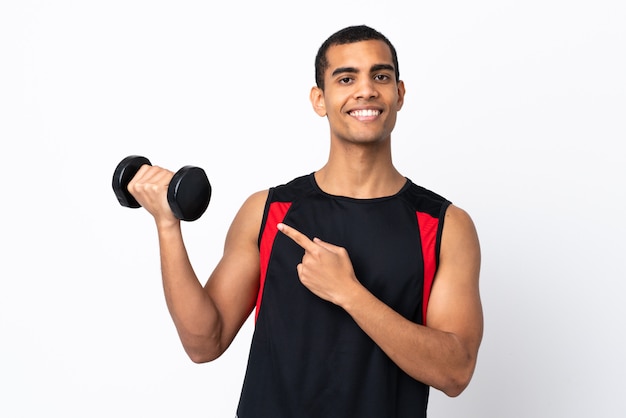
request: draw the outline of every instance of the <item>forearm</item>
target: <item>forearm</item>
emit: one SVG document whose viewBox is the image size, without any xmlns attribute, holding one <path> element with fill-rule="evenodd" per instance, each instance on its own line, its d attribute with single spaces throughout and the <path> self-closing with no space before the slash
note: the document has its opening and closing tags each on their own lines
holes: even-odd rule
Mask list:
<svg viewBox="0 0 626 418">
<path fill-rule="evenodd" d="M 185 350 L 193 361 L 198 362 L 209 361 L 219 356 L 223 351 L 220 341 L 221 327 L 219 313 L 215 305 L 199 281 L 192 267 L 183 240 L 180 225 L 158 228 L 162 277 L 165 298 L 171 316 Z"/>
<path fill-rule="evenodd" d="M 434 329 L 411 322 L 386 305 L 358 283 L 349 300 L 343 303 L 344 308 L 361 328 L 389 357 L 395 364 L 414 379 L 443 391 L 450 396 L 456 396 L 462 392 L 470 381 L 475 365 L 475 360 L 470 351 L 455 334 Z"/>
</svg>

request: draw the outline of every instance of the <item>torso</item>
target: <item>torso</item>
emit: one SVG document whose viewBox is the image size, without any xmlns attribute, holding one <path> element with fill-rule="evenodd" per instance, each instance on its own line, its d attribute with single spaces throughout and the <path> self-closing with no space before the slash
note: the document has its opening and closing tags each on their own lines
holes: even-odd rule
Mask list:
<svg viewBox="0 0 626 418">
<path fill-rule="evenodd" d="M 408 181 L 396 195 L 371 199 L 356 199 L 331 195 L 321 191 L 312 173 L 270 190 L 266 206 L 259 240 L 261 260 L 261 288 L 257 305 L 256 324 L 245 381 L 238 410 L 238 418 L 265 416 L 276 418 L 289 417 L 425 417 L 428 394 L 427 386 L 409 377 L 390 360 L 341 308 L 317 297 L 300 284 L 295 267 L 302 260 L 303 250 L 291 240 L 276 231 L 276 223 L 283 222 L 294 227 L 311 238 L 316 237 L 347 249 L 359 281 L 377 297 L 409 320 L 422 324 L 436 265 L 444 213 L 449 204 L 446 199 Z"/>
</svg>

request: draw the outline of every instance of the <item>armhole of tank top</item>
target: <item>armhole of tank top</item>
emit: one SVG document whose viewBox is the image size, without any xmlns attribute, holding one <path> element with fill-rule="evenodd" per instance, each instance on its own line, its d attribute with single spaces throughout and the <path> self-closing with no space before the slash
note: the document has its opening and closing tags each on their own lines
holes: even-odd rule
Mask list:
<svg viewBox="0 0 626 418">
<path fill-rule="evenodd" d="M 440 221 L 439 222 L 437 234 L 436 236 L 435 255 L 436 267 L 439 263 L 442 236 L 445 220 L 445 216 L 448 208 L 451 204 L 451 202 L 446 200 L 442 205 L 440 211 L 439 217 Z"/>
<path fill-rule="evenodd" d="M 268 195 L 265 203 L 263 215 L 257 239 L 257 245 L 260 249 L 261 241 L 266 224 L 269 212 L 270 204 L 272 200 L 273 195 L 275 188 L 273 187 L 268 190 Z"/>
</svg>

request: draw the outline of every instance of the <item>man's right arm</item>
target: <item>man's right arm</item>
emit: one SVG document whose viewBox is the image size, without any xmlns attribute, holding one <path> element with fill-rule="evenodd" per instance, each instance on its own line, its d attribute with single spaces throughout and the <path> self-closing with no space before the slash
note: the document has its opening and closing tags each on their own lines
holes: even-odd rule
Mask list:
<svg viewBox="0 0 626 418">
<path fill-rule="evenodd" d="M 186 352 L 194 362 L 207 362 L 219 357 L 228 347 L 254 307 L 259 286 L 259 263 L 258 238 L 267 191 L 258 192 L 248 198 L 235 217 L 228 231 L 222 257 L 205 286 L 201 285 L 190 263 L 183 239 L 180 222 L 172 214 L 167 203 L 167 186 L 173 174 L 157 167 L 143 166 L 127 188 L 142 206 L 153 215 L 157 226 L 164 293 L 169 311 Z"/>
</svg>

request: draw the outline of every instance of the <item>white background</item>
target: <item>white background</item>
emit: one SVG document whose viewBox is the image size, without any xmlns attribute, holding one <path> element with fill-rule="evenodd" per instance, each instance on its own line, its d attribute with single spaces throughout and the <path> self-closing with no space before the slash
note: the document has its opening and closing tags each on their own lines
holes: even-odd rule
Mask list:
<svg viewBox="0 0 626 418">
<path fill-rule="evenodd" d="M 626 362 L 624 289 L 626 140 L 626 4 L 620 1 L 327 1 L 306 4 L 284 1 L 60 1 L 4 0 L 0 3 L 0 173 L 2 177 L 0 292 L 0 417 L 234 417 L 253 325 L 249 321 L 226 354 L 215 362 L 196 366 L 185 356 L 166 308 L 161 288 L 156 233 L 148 213 L 120 207 L 111 189 L 111 175 L 117 163 L 128 154 L 141 154 L 174 171 L 187 163 L 205 168 L 213 186 L 213 199 L 203 218 L 183 226 L 191 258 L 203 283 L 220 256 L 225 232 L 239 206 L 250 193 L 313 171 L 325 162 L 328 146 L 328 124 L 312 112 L 307 96 L 314 81 L 313 57 L 324 38 L 344 26 L 365 23 L 385 33 L 398 48 L 401 77 L 407 85 L 406 103 L 393 136 L 395 164 L 411 180 L 444 195 L 473 215 L 484 251 L 481 284 L 485 315 L 485 334 L 473 383 L 460 397 L 451 399 L 433 389 L 429 417 L 623 417 Z"/>
</svg>

